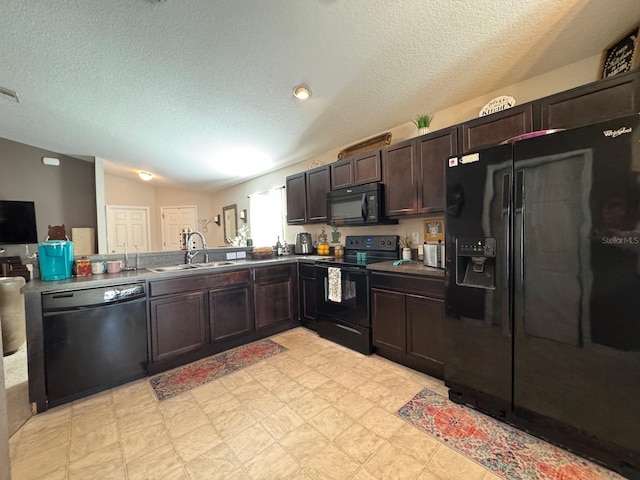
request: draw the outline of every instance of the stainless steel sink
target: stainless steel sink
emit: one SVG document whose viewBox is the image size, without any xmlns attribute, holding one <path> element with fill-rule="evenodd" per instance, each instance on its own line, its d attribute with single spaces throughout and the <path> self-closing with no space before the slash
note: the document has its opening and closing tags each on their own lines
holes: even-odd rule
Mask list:
<svg viewBox="0 0 640 480">
<path fill-rule="evenodd" d="M 216 262 L 201 263 L 189 264 L 182 264 L 170 266 L 162 267 L 149 268 L 147 269 L 155 273 L 173 272 L 193 269 L 212 268 L 221 266 L 232 265 L 234 262 L 224 261 L 220 261 Z"/>
<path fill-rule="evenodd" d="M 219 262 L 198 263 L 197 266 L 205 268 L 210 267 L 215 267 L 228 265 L 232 265 L 233 263 L 234 262 L 224 261 L 217 261 Z"/>
<path fill-rule="evenodd" d="M 167 266 L 163 267 L 149 268 L 147 269 L 156 273 L 170 272 L 179 271 L 190 269 L 196 269 L 199 267 L 194 264 L 181 264 L 177 265 Z"/>
</svg>

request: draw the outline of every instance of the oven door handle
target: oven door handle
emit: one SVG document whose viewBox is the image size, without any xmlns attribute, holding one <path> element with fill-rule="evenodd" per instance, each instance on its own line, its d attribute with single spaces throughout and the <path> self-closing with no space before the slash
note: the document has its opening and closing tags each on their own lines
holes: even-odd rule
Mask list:
<svg viewBox="0 0 640 480">
<path fill-rule="evenodd" d="M 356 274 L 367 275 L 368 271 L 365 269 L 357 267 L 351 267 L 337 266 L 333 268 L 338 268 L 343 272 Z M 315 264 L 316 267 L 324 269 L 328 271 L 329 266 L 325 265 L 321 265 Z"/>
</svg>

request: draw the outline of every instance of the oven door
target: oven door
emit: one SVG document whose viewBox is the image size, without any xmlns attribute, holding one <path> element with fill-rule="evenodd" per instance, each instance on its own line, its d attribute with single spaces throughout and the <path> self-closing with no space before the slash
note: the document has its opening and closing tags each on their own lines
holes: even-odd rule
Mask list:
<svg viewBox="0 0 640 480">
<path fill-rule="evenodd" d="M 341 295 L 339 299 L 330 300 L 329 269 L 330 265 L 320 265 L 316 262 L 316 310 L 318 314 L 331 317 L 365 327 L 370 327 L 369 294 L 369 277 L 367 269 L 339 266 L 340 272 L 340 285 Z"/>
</svg>

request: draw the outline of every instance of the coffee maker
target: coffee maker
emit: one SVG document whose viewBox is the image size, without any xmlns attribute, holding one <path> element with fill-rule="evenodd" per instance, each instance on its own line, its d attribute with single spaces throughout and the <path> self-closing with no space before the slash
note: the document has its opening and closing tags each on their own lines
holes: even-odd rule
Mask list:
<svg viewBox="0 0 640 480">
<path fill-rule="evenodd" d="M 73 254 L 73 242 L 66 240 L 48 240 L 38 244 L 40 272 L 41 279 L 46 281 L 70 278 L 72 276 Z"/>
<path fill-rule="evenodd" d="M 296 235 L 295 250 L 295 254 L 313 254 L 313 244 L 311 234 L 306 232 L 301 232 Z"/>
</svg>

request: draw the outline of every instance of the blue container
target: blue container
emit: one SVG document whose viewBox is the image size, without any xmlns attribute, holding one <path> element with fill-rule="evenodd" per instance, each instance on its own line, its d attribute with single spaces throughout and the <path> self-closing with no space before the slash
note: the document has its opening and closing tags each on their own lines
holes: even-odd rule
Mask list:
<svg viewBox="0 0 640 480">
<path fill-rule="evenodd" d="M 41 279 L 46 281 L 70 278 L 72 276 L 73 256 L 73 243 L 66 240 L 49 240 L 39 244 L 38 245 L 40 272 Z"/>
</svg>

